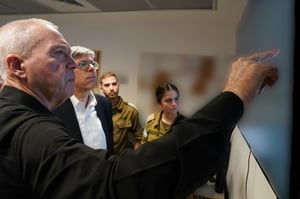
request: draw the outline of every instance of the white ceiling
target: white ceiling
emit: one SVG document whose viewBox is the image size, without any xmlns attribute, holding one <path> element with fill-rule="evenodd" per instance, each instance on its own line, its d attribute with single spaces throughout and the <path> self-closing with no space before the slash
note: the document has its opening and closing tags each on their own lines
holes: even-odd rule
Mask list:
<svg viewBox="0 0 300 199">
<path fill-rule="evenodd" d="M 194 9 L 213 10 L 217 10 L 217 0 L 0 0 L 0 15 L 13 15 L 36 14 L 48 14 L 69 13 L 104 12 L 125 11 L 129 11 L 162 10 L 169 10 Z"/>
</svg>

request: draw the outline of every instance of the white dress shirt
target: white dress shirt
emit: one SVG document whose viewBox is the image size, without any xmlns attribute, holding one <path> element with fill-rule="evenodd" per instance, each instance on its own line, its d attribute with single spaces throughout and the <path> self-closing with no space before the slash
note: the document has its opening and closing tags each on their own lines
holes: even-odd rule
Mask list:
<svg viewBox="0 0 300 199">
<path fill-rule="evenodd" d="M 88 103 L 87 107 L 85 107 L 86 103 L 84 102 L 80 102 L 76 96 L 74 95 L 70 97 L 72 103 L 75 110 L 76 115 L 80 128 L 84 144 L 85 144 L 95 149 L 107 149 L 106 137 L 104 132 L 100 118 L 98 118 L 97 113 L 95 107 L 97 103 L 96 99 L 92 91 L 89 95 L 88 99 Z"/>
</svg>

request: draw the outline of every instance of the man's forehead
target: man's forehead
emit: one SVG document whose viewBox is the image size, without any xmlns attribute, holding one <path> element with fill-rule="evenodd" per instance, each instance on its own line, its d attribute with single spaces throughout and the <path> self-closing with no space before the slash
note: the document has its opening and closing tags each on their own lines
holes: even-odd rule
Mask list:
<svg viewBox="0 0 300 199">
<path fill-rule="evenodd" d="M 107 79 L 103 79 L 102 83 L 103 81 L 103 85 L 107 86 L 110 85 L 116 85 L 117 83 L 117 82 L 116 78 L 105 78 Z"/>
<path fill-rule="evenodd" d="M 117 81 L 103 81 L 105 85 L 112 84 L 117 84 Z"/>
<path fill-rule="evenodd" d="M 117 82 L 117 81 L 116 77 L 112 76 L 111 76 L 104 78 L 103 81 L 106 82 Z"/>
</svg>

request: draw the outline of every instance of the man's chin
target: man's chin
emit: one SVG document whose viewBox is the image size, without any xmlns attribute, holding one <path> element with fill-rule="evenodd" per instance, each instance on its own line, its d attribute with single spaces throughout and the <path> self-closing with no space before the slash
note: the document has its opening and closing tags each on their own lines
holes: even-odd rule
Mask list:
<svg viewBox="0 0 300 199">
<path fill-rule="evenodd" d="M 54 106 L 55 106 L 52 110 L 56 109 L 58 107 L 64 103 L 68 98 L 72 96 L 74 92 L 73 93 L 74 89 L 70 90 L 72 89 L 67 90 L 64 94 L 65 95 L 61 95 L 57 96 L 56 100 L 57 100 Z"/>
<path fill-rule="evenodd" d="M 52 110 L 54 110 L 63 104 L 68 98 L 69 97 L 65 97 L 65 98 L 60 99 L 62 100 L 57 101 L 57 102 L 52 108 Z"/>
</svg>

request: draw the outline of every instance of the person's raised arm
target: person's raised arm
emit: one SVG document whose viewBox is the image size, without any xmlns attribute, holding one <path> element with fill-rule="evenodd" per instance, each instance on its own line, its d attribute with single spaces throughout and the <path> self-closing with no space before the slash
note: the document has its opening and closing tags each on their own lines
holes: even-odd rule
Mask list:
<svg viewBox="0 0 300 199">
<path fill-rule="evenodd" d="M 242 100 L 245 107 L 247 107 L 252 100 L 257 94 L 261 93 L 263 89 L 267 86 L 273 86 L 278 78 L 278 73 L 277 68 L 268 64 L 262 62 L 265 61 L 275 56 L 279 53 L 279 49 L 275 49 L 267 51 L 258 53 L 254 53 L 253 55 L 246 57 L 241 57 L 234 62 L 231 69 L 228 79 L 223 91 L 229 91 L 235 93 Z"/>
</svg>

